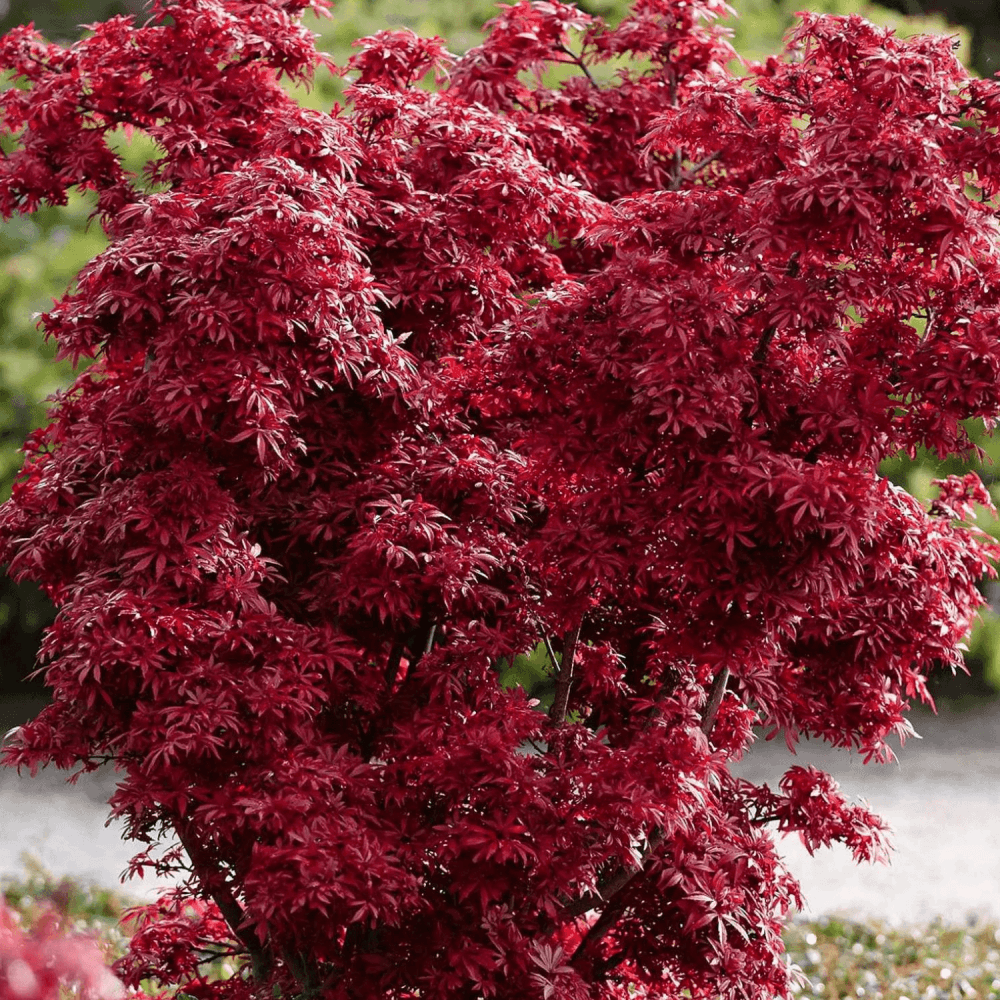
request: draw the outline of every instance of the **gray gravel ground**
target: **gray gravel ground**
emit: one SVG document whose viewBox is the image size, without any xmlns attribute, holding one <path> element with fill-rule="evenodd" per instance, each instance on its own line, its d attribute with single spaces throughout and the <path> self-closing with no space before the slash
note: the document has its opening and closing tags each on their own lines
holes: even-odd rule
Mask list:
<svg viewBox="0 0 1000 1000">
<path fill-rule="evenodd" d="M 1000 703 L 961 711 L 943 708 L 939 716 L 915 714 L 914 725 L 924 739 L 908 741 L 895 764 L 863 766 L 857 756 L 811 743 L 802 744 L 793 758 L 780 740 L 757 743 L 734 769 L 747 778 L 775 782 L 791 764 L 813 764 L 831 772 L 849 797 L 862 797 L 890 823 L 895 851 L 890 865 L 856 866 L 845 849 L 835 848 L 810 857 L 795 837 L 784 838 L 780 846 L 793 873 L 801 880 L 810 916 L 839 913 L 858 919 L 878 919 L 893 923 L 926 923 L 938 916 L 953 924 L 974 917 L 1000 920 Z M 116 883 L 132 851 L 121 841 L 118 825 L 105 826 L 107 797 L 115 781 L 111 771 L 82 778 L 76 786 L 65 784 L 63 773 L 43 772 L 33 779 L 0 770 L 0 877 L 21 872 L 21 852 L 29 852 L 56 876 L 67 875 L 109 886 Z M 128 893 L 148 899 L 157 887 L 148 880 L 129 884 Z"/>
<path fill-rule="evenodd" d="M 751 780 L 775 782 L 785 768 L 794 764 L 813 764 L 833 774 L 849 798 L 862 798 L 889 822 L 894 850 L 890 865 L 855 865 L 848 851 L 840 846 L 809 856 L 796 836 L 783 838 L 780 849 L 804 890 L 808 915 L 834 914 L 884 920 L 892 924 L 927 923 L 937 916 L 952 924 L 975 917 L 1000 921 L 1000 704 L 994 703 L 961 711 L 942 707 L 938 716 L 916 712 L 910 719 L 923 739 L 912 739 L 897 750 L 898 762 L 886 765 L 863 765 L 859 756 L 812 743 L 801 744 L 794 759 L 780 740 L 756 744 L 734 770 Z"/>
</svg>

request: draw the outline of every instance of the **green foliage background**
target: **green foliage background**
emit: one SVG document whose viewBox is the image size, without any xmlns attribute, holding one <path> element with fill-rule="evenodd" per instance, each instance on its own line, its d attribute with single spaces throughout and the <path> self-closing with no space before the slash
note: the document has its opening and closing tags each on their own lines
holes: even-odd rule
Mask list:
<svg viewBox="0 0 1000 1000">
<path fill-rule="evenodd" d="M 73 374 L 68 362 L 54 362 L 54 345 L 46 343 L 37 327 L 38 316 L 68 289 L 80 267 L 102 249 L 106 241 L 97 223 L 89 224 L 90 202 L 76 196 L 65 206 L 47 208 L 33 216 L 0 223 L 0 503 L 7 498 L 21 460 L 19 449 L 27 433 L 46 420 L 46 398 L 71 382 Z M 422 35 L 439 35 L 446 38 L 452 51 L 461 52 L 478 43 L 482 25 L 497 11 L 492 0 L 339 0 L 332 19 L 314 19 L 320 47 L 342 66 L 350 56 L 354 40 L 386 27 L 407 27 Z M 923 32 L 949 33 L 957 37 L 960 57 L 968 61 L 969 35 L 935 17 L 908 18 L 861 0 L 737 0 L 738 16 L 729 22 L 735 48 L 745 59 L 761 59 L 778 51 L 798 9 L 841 14 L 857 12 L 906 36 Z M 16 689 L 31 667 L 41 630 L 51 619 L 51 608 L 32 587 L 16 586 L 0 574 L 0 691 Z M 80 32 L 77 25 L 143 7 L 139 0 L 12 0 L 0 31 L 31 18 L 50 39 L 68 40 Z M 969 661 L 975 675 L 1000 691 L 1000 616 L 988 609 L 970 641 Z M 966 471 L 955 459 L 942 464 L 925 454 L 912 461 L 897 459 L 887 463 L 883 472 L 924 500 L 934 493 L 930 480 L 943 473 Z M 329 109 L 342 100 L 344 80 L 324 71 L 310 91 L 297 94 L 307 106 Z M 625 15 L 628 0 L 579 0 L 580 6 L 613 22 Z M 543 670 L 544 652 L 540 650 L 515 666 L 530 673 Z M 149 149 L 137 144 L 127 154 L 138 171 Z M 981 432 L 976 435 L 994 459 L 1000 458 L 1000 441 L 987 441 Z M 994 484 L 991 465 L 984 475 L 999 502 L 1000 483 Z M 1000 538 L 1000 523 L 987 518 L 983 526 Z"/>
</svg>

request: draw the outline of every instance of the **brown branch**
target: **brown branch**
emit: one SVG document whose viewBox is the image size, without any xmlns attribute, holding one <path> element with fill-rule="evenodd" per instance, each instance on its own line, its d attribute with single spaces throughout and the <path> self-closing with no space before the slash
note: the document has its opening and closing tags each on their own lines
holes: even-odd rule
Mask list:
<svg viewBox="0 0 1000 1000">
<path fill-rule="evenodd" d="M 668 190 L 675 191 L 679 190 L 681 183 L 684 178 L 684 174 L 682 167 L 684 156 L 682 150 L 678 149 L 674 151 Z"/>
<path fill-rule="evenodd" d="M 570 56 L 572 62 L 576 64 L 583 72 L 586 76 L 591 85 L 598 89 L 599 87 L 582 57 L 573 52 L 568 46 L 561 44 L 555 48 Z"/>
<path fill-rule="evenodd" d="M 707 166 L 716 161 L 722 154 L 723 150 L 718 150 L 694 164 L 688 170 L 684 172 L 683 178 L 690 181 L 699 172 Z"/>
<path fill-rule="evenodd" d="M 253 976 L 259 982 L 267 977 L 271 967 L 271 960 L 266 947 L 246 924 L 246 914 L 223 876 L 211 859 L 207 850 L 195 837 L 188 835 L 185 824 L 174 822 L 174 828 L 182 846 L 194 865 L 200 881 L 216 904 L 234 935 L 244 946 L 251 959 Z"/>
<path fill-rule="evenodd" d="M 776 333 L 776 328 L 772 325 L 765 328 L 761 335 L 752 357 L 752 364 L 751 373 L 758 390 L 758 395 L 762 385 L 763 367 L 766 361 L 770 345 Z M 786 275 L 793 279 L 798 276 L 800 270 L 799 259 L 800 253 L 797 251 L 790 256 L 786 268 Z M 753 423 L 749 402 L 745 408 L 743 419 L 744 424 L 748 427 L 752 427 Z"/>
<path fill-rule="evenodd" d="M 579 624 L 568 632 L 563 641 L 563 652 L 556 679 L 556 688 L 554 700 L 550 710 L 550 718 L 556 725 L 560 725 L 565 721 L 573 675 L 575 653 L 579 638 L 580 628 Z"/>
<path fill-rule="evenodd" d="M 437 630 L 437 622 L 432 622 L 428 631 L 426 641 L 419 656 L 424 656 L 429 654 L 433 648 Z"/>
<path fill-rule="evenodd" d="M 702 730 L 706 737 L 710 736 L 718 710 L 723 699 L 730 674 L 729 667 L 724 668 L 716 675 L 711 686 L 701 726 Z"/>
<path fill-rule="evenodd" d="M 776 333 L 776 327 L 770 326 L 763 331 L 752 357 L 752 365 L 751 372 L 753 380 L 757 388 L 757 405 L 759 409 L 762 384 L 762 369 L 766 360 L 770 345 Z M 747 428 L 753 428 L 753 404 L 748 400 L 743 409 L 742 421 Z"/>
<path fill-rule="evenodd" d="M 759 367 L 766 361 L 769 347 L 776 333 L 776 328 L 773 326 L 769 326 L 762 333 L 752 357 L 755 367 L 754 378 L 759 385 L 760 379 Z"/>
<path fill-rule="evenodd" d="M 605 977 L 615 968 L 624 961 L 628 953 L 623 949 L 600 962 L 595 971 L 598 971 L 600 976 Z"/>
<path fill-rule="evenodd" d="M 547 633 L 544 629 L 541 629 L 541 634 L 553 672 L 559 669 L 559 662 L 557 659 L 549 637 Z"/>
<path fill-rule="evenodd" d="M 425 609 L 418 625 L 416 635 L 409 641 L 409 664 L 404 684 L 412 677 L 422 658 L 431 652 L 436 637 L 438 625 Z M 397 679 L 403 653 L 407 651 L 407 646 L 401 641 L 397 641 L 392 646 L 385 676 L 387 692 L 391 693 Z"/>
<path fill-rule="evenodd" d="M 601 893 L 606 899 L 606 904 L 601 914 L 591 927 L 571 958 L 570 964 L 573 964 L 583 957 L 590 948 L 601 940 L 613 927 L 623 913 L 628 901 L 626 891 L 637 876 L 643 872 L 647 863 L 665 838 L 662 828 L 656 828 L 649 837 L 647 847 L 638 866 L 632 869 L 622 868 L 605 885 Z M 568 911 L 576 916 L 575 906 Z M 586 909 L 594 908 L 589 905 Z"/>
<path fill-rule="evenodd" d="M 391 648 L 384 676 L 387 691 L 391 693 L 396 681 L 400 664 L 404 650 L 404 646 L 402 642 L 396 641 Z"/>
<path fill-rule="evenodd" d="M 631 882 L 642 870 L 652 855 L 663 842 L 665 835 L 661 828 L 657 828 L 649 835 L 647 846 L 636 866 L 620 866 L 599 881 L 595 893 L 586 895 L 568 904 L 565 911 L 568 916 L 578 916 L 592 909 L 596 909 L 599 903 L 604 902 L 607 906 L 621 893 L 626 889 Z"/>
<path fill-rule="evenodd" d="M 569 964 L 574 965 L 584 958 L 587 952 L 609 932 L 620 917 L 625 905 L 625 900 L 623 896 L 611 902 L 598 919 L 590 928 L 572 955 Z"/>
<path fill-rule="evenodd" d="M 658 827 L 649 835 L 647 845 L 637 866 L 620 866 L 598 882 L 596 893 L 586 895 L 566 906 L 566 915 L 577 916 L 595 907 L 600 902 L 605 901 L 605 912 L 629 885 L 636 876 L 640 874 L 651 857 L 665 839 L 664 831 Z M 700 726 L 707 737 L 711 732 L 724 695 L 730 674 L 729 667 L 724 667 L 715 677 L 709 692 L 706 709 Z"/>
<path fill-rule="evenodd" d="M 760 384 L 760 367 L 766 360 L 769 347 L 777 329 L 773 326 L 769 326 L 763 332 L 752 357 L 755 366 L 754 379 Z M 797 277 L 800 271 L 799 259 L 800 255 L 797 250 L 790 256 L 785 270 L 786 276 L 793 279 Z M 773 282 L 769 285 L 773 289 Z"/>
<path fill-rule="evenodd" d="M 804 107 L 801 101 L 795 101 L 789 98 L 762 90 L 758 88 L 758 92 L 764 97 L 777 102 L 800 108 Z"/>
</svg>

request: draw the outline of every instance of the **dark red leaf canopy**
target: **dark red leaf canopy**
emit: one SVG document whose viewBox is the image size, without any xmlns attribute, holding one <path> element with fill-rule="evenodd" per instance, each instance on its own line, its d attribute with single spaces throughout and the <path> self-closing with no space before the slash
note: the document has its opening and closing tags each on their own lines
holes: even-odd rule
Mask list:
<svg viewBox="0 0 1000 1000">
<path fill-rule="evenodd" d="M 18 578 L 39 580 L 60 608 L 43 650 L 54 701 L 5 751 L 10 765 L 118 765 L 122 779 L 111 803 L 137 841 L 181 846 L 133 865 L 187 873 L 186 892 L 149 909 L 120 971 L 132 985 L 150 976 L 206 1000 L 281 993 L 336 998 L 705 998 L 764 1000 L 789 989 L 778 931 L 798 888 L 779 863 L 768 827 L 800 832 L 809 849 L 841 840 L 862 860 L 883 855 L 883 824 L 814 770 L 793 767 L 776 790 L 730 776 L 758 724 L 884 757 L 933 666 L 956 663 L 994 550 L 969 522 L 988 496 L 978 479 L 949 480 L 929 510 L 877 475 L 879 461 L 903 448 L 964 449 L 963 419 L 1000 413 L 996 134 L 1000 113 L 997 83 L 967 79 L 945 39 L 902 40 L 857 18 L 804 16 L 784 56 L 736 78 L 717 0 L 640 0 L 616 29 L 558 2 L 503 6 L 483 44 L 460 58 L 405 31 L 360 41 L 347 108 L 329 115 L 300 108 L 278 85 L 282 75 L 305 81 L 321 61 L 298 15 L 315 1 L 159 0 L 144 26 L 118 17 L 66 50 L 20 28 L 0 42 L 0 63 L 22 81 L 0 97 L 10 152 L 0 163 L 0 208 L 6 216 L 89 189 L 112 242 L 43 321 L 65 355 L 97 357 L 30 441 L 24 473 L 0 517 L 0 555 Z M 127 174 L 112 138 L 122 127 L 149 135 L 159 150 L 143 180 Z M 245 974 L 213 984 L 191 955 L 211 945 L 247 956 Z M 547 675 L 531 699 L 510 671 L 529 652 Z M 544 74 L 555 63 L 575 70 L 556 88 Z M 433 71 L 441 89 L 416 86 Z"/>
</svg>

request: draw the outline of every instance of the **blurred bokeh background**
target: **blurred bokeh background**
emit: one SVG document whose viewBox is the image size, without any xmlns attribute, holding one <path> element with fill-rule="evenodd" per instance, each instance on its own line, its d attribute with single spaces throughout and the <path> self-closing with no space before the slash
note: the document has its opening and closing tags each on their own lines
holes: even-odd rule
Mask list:
<svg viewBox="0 0 1000 1000">
<path fill-rule="evenodd" d="M 0 223 L 0 503 L 7 498 L 21 460 L 19 449 L 27 434 L 46 420 L 46 398 L 69 384 L 74 374 L 67 362 L 54 362 L 54 349 L 37 327 L 38 315 L 68 290 L 81 266 L 105 246 L 99 224 L 89 221 L 91 203 L 77 195 L 66 206 L 46 208 L 32 216 Z M 987 76 L 1000 66 L 1000 0 L 883 0 L 886 6 L 855 0 L 735 0 L 737 16 L 729 22 L 736 50 L 746 59 L 761 59 L 780 49 L 783 36 L 800 8 L 840 14 L 858 12 L 905 35 L 929 32 L 953 34 L 960 58 L 976 73 Z M 496 12 L 492 0 L 338 0 L 334 18 L 313 20 L 322 48 L 342 66 L 349 57 L 353 40 L 388 26 L 406 26 L 423 35 L 443 35 L 453 52 L 461 52 L 478 42 L 483 24 Z M 41 637 L 54 611 L 34 586 L 14 584 L 0 569 L 0 733 L 32 716 L 45 701 L 42 682 L 30 679 Z M 68 42 L 81 36 L 85 25 L 120 13 L 143 17 L 144 0 L 0 0 L 0 32 L 30 21 L 50 40 Z M 931 688 L 936 698 L 956 702 L 993 698 L 1000 694 L 1000 614 L 988 606 L 969 643 L 967 676 L 938 673 Z M 977 469 L 1000 502 L 1000 476 L 993 462 L 1000 459 L 1000 438 L 992 440 L 977 426 L 972 432 L 986 458 L 964 466 L 954 459 L 941 463 L 934 456 L 900 457 L 885 463 L 884 473 L 919 497 L 933 494 L 932 480 L 942 474 Z M 311 91 L 300 95 L 304 103 L 329 110 L 341 99 L 343 80 L 325 72 Z M 577 0 L 581 8 L 614 22 L 624 16 L 628 0 Z M 127 147 L 136 170 L 152 150 L 137 140 Z M 984 594 L 1000 610 L 1000 586 L 984 582 Z M 984 514 L 983 526 L 1000 538 L 1000 523 Z"/>
</svg>

